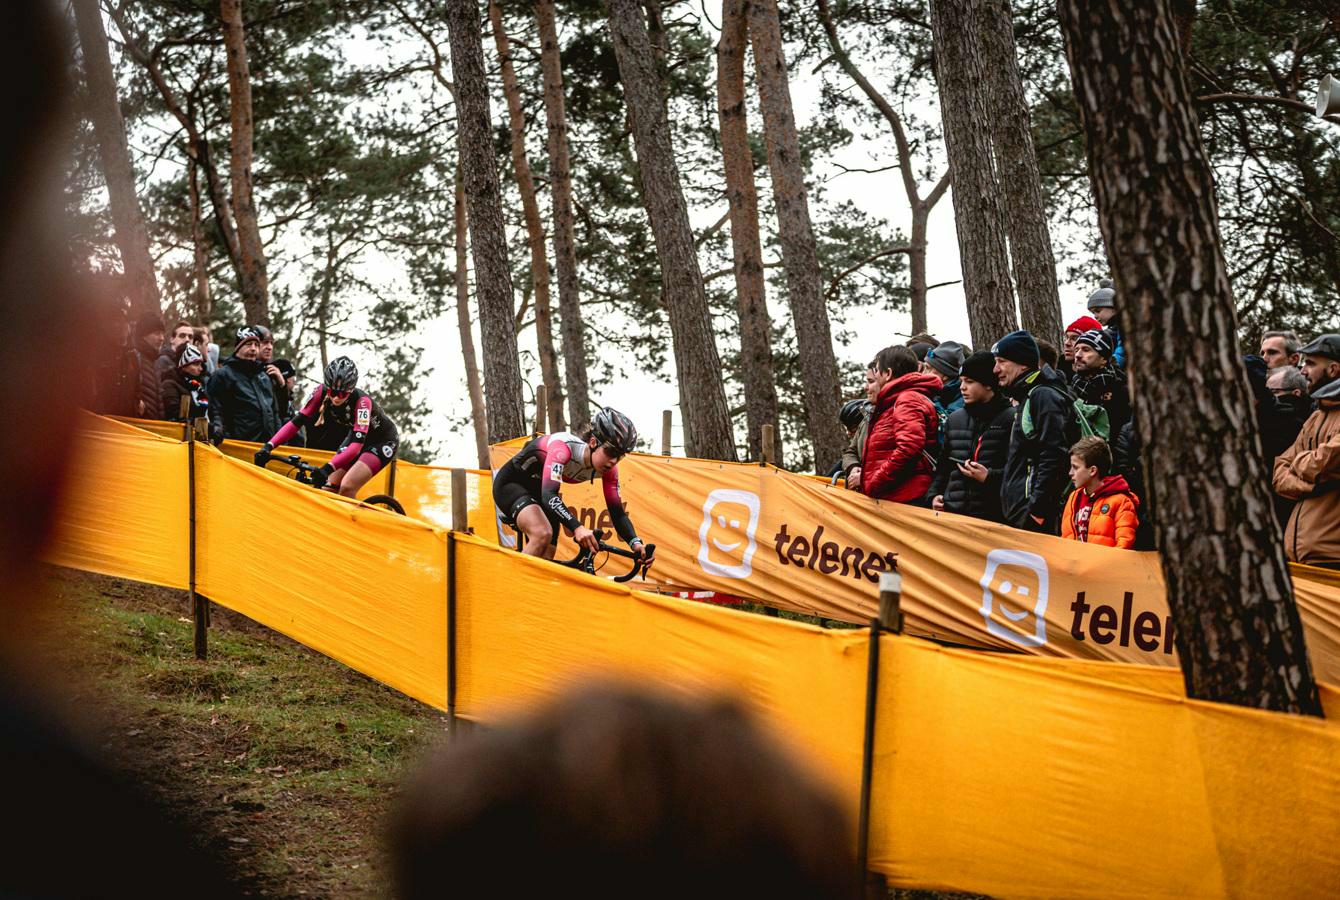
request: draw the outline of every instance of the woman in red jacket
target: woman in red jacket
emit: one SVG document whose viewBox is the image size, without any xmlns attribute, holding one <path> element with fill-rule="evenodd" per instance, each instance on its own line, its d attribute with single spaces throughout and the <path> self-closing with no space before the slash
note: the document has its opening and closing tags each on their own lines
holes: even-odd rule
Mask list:
<svg viewBox="0 0 1340 900">
<path fill-rule="evenodd" d="M 912 350 L 902 345 L 884 348 L 873 360 L 867 373 L 867 387 L 875 405 L 871 414 L 862 456 L 861 491 L 872 498 L 903 503 L 921 501 L 931 483 L 938 446 L 938 415 L 930 398 L 941 388 L 940 379 L 932 374 L 919 372 L 917 358 Z"/>
</svg>

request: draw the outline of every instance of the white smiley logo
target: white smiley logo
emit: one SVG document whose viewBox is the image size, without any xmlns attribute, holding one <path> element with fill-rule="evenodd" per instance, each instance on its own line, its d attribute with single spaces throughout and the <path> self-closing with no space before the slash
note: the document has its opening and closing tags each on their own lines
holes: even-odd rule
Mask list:
<svg viewBox="0 0 1340 900">
<path fill-rule="evenodd" d="M 755 533 L 760 519 L 761 501 L 757 494 L 742 490 L 721 489 L 710 492 L 703 506 L 703 516 L 699 530 L 700 545 L 697 557 L 700 567 L 705 573 L 726 578 L 745 579 L 752 574 L 752 559 L 756 549 Z M 737 556 L 742 546 L 744 551 Z"/>
</svg>

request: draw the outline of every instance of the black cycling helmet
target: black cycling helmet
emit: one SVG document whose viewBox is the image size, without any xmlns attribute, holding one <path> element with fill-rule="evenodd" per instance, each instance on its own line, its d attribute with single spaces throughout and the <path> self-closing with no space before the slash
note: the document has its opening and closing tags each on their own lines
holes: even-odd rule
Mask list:
<svg viewBox="0 0 1340 900">
<path fill-rule="evenodd" d="M 341 393 L 350 392 L 356 388 L 358 376 L 357 369 L 353 361 L 345 355 L 331 361 L 324 370 L 323 383 L 326 388 L 331 391 Z"/>
<path fill-rule="evenodd" d="M 849 430 L 857 427 L 866 413 L 867 409 L 871 406 L 870 401 L 862 399 L 853 399 L 844 403 L 839 414 L 840 423 Z"/>
<path fill-rule="evenodd" d="M 606 407 L 596 414 L 592 422 L 592 432 L 601 443 L 607 445 L 621 455 L 630 452 L 635 448 L 637 440 L 636 428 L 628 417 L 612 408 Z"/>
</svg>

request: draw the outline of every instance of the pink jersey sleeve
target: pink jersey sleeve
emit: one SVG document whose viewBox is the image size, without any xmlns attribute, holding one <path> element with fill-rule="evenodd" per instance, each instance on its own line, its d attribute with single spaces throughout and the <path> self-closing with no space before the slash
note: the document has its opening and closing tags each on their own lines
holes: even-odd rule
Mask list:
<svg viewBox="0 0 1340 900">
<path fill-rule="evenodd" d="M 275 446 L 281 446 L 296 436 L 300 426 L 312 423 L 324 395 L 324 389 L 322 385 L 318 385 L 304 406 L 290 421 L 286 422 L 270 440 L 269 443 Z"/>
<path fill-rule="evenodd" d="M 620 492 L 620 484 L 617 465 L 602 475 L 602 485 L 604 498 L 616 531 L 625 542 L 631 545 L 637 538 L 636 532 L 626 511 Z"/>
<path fill-rule="evenodd" d="M 571 451 L 565 441 L 557 440 L 551 436 L 546 439 L 541 474 L 541 504 L 556 517 L 558 521 L 570 531 L 575 531 L 580 523 L 565 506 L 560 495 L 564 467 L 571 459 Z"/>
</svg>

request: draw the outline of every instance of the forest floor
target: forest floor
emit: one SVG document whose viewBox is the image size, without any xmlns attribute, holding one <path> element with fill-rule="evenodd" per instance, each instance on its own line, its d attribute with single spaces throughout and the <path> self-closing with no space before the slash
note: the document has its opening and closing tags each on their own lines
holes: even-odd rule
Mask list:
<svg viewBox="0 0 1340 900">
<path fill-rule="evenodd" d="M 406 770 L 446 728 L 443 715 L 239 615 L 214 606 L 208 661 L 195 660 L 186 593 L 51 567 L 41 651 L 53 670 L 69 678 L 64 688 L 75 709 L 88 712 L 92 736 L 107 763 L 141 785 L 233 872 L 248 892 L 269 897 L 388 896 L 390 885 L 384 838 L 386 818 Z"/>
</svg>

